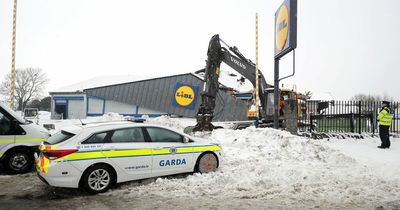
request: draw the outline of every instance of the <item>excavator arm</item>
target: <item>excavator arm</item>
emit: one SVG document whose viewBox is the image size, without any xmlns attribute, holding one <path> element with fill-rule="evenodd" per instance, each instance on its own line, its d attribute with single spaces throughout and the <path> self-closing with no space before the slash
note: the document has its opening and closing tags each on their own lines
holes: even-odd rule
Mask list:
<svg viewBox="0 0 400 210">
<path fill-rule="evenodd" d="M 229 51 L 224 48 L 222 48 L 223 59 L 224 60 L 222 61 L 235 70 L 252 83 L 255 88 L 256 86 L 256 76 L 255 69 L 256 67 L 254 63 L 250 60 L 245 58 L 239 51 L 236 47 L 229 47 Z M 259 73 L 259 84 L 258 82 L 259 87 L 258 88 L 261 105 L 261 108 L 264 108 L 266 107 L 266 96 L 265 91 L 267 88 L 267 84 L 265 79 L 260 70 Z M 259 114 L 260 117 L 263 118 L 265 117 L 265 112 L 261 109 Z M 231 52 L 230 51 L 234 53 L 234 55 L 230 53 Z"/>
<path fill-rule="evenodd" d="M 203 131 L 213 131 L 214 127 L 211 122 L 214 116 L 214 112 L 216 97 L 219 89 L 219 85 L 218 80 L 220 72 L 220 65 L 222 61 L 221 45 L 219 41 L 219 35 L 214 35 L 210 40 L 208 49 L 207 54 L 207 59 L 204 77 L 204 82 L 201 94 L 201 100 L 202 102 L 200 106 L 196 117 L 197 123 L 190 132 Z"/>
</svg>

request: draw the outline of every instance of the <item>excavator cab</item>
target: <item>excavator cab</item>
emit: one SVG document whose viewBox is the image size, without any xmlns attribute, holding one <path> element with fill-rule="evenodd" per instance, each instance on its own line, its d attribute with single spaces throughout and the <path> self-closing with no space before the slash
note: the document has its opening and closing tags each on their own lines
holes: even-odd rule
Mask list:
<svg viewBox="0 0 400 210">
<path fill-rule="evenodd" d="M 264 97 L 266 101 L 267 102 L 263 103 L 267 105 L 264 107 L 265 115 L 264 119 L 261 119 L 265 122 L 270 123 L 268 122 L 273 122 L 274 110 L 274 89 L 272 88 L 268 88 L 265 92 L 266 97 Z M 284 88 L 281 88 L 279 92 L 279 101 L 278 105 L 279 113 L 279 119 L 281 120 L 284 118 L 283 113 L 283 106 L 285 105 L 285 101 L 289 100 L 290 99 L 298 101 L 299 100 L 298 96 L 299 94 L 293 90 Z M 254 105 L 252 103 L 249 108 L 247 112 L 247 116 L 249 120 L 255 120 L 257 117 L 256 109 Z"/>
</svg>

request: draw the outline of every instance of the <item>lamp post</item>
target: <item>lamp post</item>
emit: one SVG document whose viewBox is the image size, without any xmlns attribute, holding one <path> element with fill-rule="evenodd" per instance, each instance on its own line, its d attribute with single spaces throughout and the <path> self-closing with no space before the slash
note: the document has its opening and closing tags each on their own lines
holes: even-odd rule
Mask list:
<svg viewBox="0 0 400 210">
<path fill-rule="evenodd" d="M 14 0 L 13 17 L 13 26 L 12 45 L 12 61 L 11 72 L 10 97 L 10 106 L 13 110 L 15 107 L 14 102 L 14 98 L 15 80 L 15 59 L 16 33 L 16 24 L 17 6 L 17 0 Z"/>
<path fill-rule="evenodd" d="M 256 73 L 255 71 L 256 77 L 256 86 L 255 93 L 256 111 L 256 120 L 258 121 L 260 116 L 259 115 L 259 70 L 258 53 L 258 13 L 256 13 Z"/>
</svg>

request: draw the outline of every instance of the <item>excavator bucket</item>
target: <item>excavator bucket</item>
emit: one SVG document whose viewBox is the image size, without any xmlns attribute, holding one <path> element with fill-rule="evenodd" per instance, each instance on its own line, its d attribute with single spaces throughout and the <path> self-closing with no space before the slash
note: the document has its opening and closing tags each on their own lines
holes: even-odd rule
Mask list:
<svg viewBox="0 0 400 210">
<path fill-rule="evenodd" d="M 197 116 L 197 121 L 198 123 L 194 126 L 189 126 L 184 129 L 184 133 L 188 134 L 190 133 L 194 133 L 200 131 L 210 131 L 214 130 L 215 126 L 211 123 L 213 117 L 209 115 L 203 115 L 203 114 Z"/>
</svg>

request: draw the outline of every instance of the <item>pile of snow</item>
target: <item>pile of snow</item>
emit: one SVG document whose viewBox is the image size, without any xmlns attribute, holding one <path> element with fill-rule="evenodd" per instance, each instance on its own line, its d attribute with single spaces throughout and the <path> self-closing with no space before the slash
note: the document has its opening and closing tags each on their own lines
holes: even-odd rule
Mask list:
<svg viewBox="0 0 400 210">
<path fill-rule="evenodd" d="M 145 124 L 146 123 L 151 124 L 155 124 L 164 126 L 172 128 L 179 131 L 183 131 L 185 127 L 190 126 L 194 126 L 196 123 L 197 122 L 193 119 L 187 118 L 171 118 L 167 116 L 159 116 L 161 117 L 153 118 L 146 118 Z"/>
<path fill-rule="evenodd" d="M 41 121 L 41 119 L 46 120 L 50 120 L 51 116 L 51 112 L 47 111 L 39 111 L 39 116 L 38 116 Z"/>
<path fill-rule="evenodd" d="M 223 129 L 215 130 L 211 133 L 201 133 L 196 135 L 218 142 L 222 145 L 224 153 L 222 166 L 218 171 L 207 174 L 194 174 L 183 178 L 179 177 L 158 178 L 155 182 L 139 186 L 135 183 L 128 184 L 122 189 L 110 193 L 116 193 L 126 198 L 147 197 L 153 197 L 162 198 L 166 201 L 176 200 L 170 207 L 180 202 L 188 208 L 204 204 L 203 208 L 219 208 L 233 205 L 238 208 L 254 207 L 258 205 L 262 207 L 264 203 L 280 208 L 358 208 L 391 207 L 400 203 L 400 181 L 386 179 L 378 175 L 367 165 L 361 163 L 356 159 L 346 155 L 340 151 L 333 149 L 325 142 L 298 137 L 282 131 L 266 128 L 248 128 L 244 130 L 233 130 Z M 151 122 L 173 127 L 181 131 L 185 126 L 178 120 L 162 117 Z M 184 202 L 190 200 L 194 203 Z M 246 201 L 251 201 L 251 205 Z M 167 202 L 164 206 L 169 206 Z"/>
<path fill-rule="evenodd" d="M 86 122 L 99 122 L 116 121 L 120 121 L 125 119 L 124 116 L 114 112 L 108 112 L 102 116 L 98 117 L 87 118 Z"/>
<path fill-rule="evenodd" d="M 54 130 L 50 130 L 50 133 L 53 134 L 57 132 L 63 128 L 64 127 L 72 125 L 80 125 L 90 123 L 102 122 L 119 121 L 125 120 L 124 116 L 121 115 L 117 113 L 111 112 L 110 112 L 98 117 L 89 117 L 85 119 L 76 119 L 56 120 L 51 120 L 50 117 L 39 118 L 39 122 L 38 124 L 42 126 L 45 124 L 52 124 L 56 125 Z"/>
</svg>

